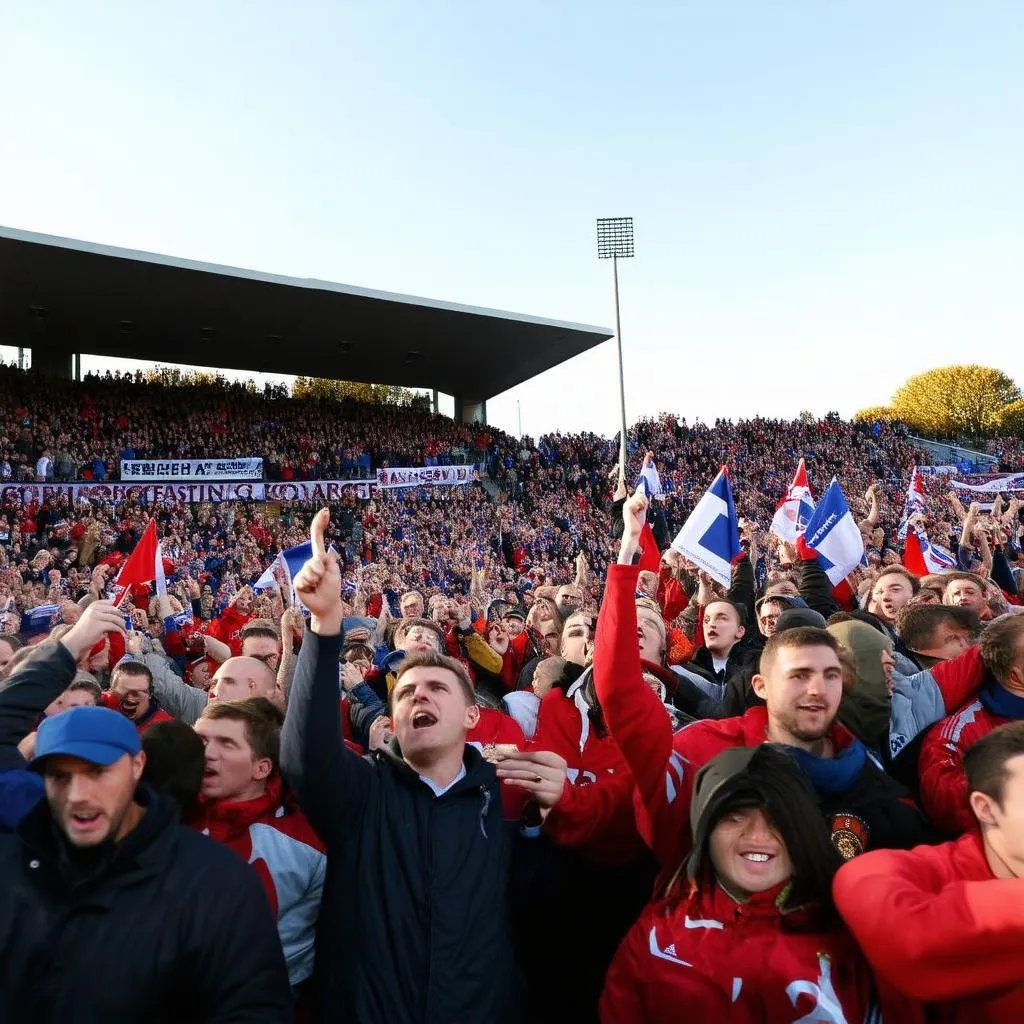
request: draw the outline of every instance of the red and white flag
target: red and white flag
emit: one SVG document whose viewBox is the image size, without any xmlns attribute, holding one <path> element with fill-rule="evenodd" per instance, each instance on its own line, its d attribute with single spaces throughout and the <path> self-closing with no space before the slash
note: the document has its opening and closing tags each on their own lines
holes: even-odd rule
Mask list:
<svg viewBox="0 0 1024 1024">
<path fill-rule="evenodd" d="M 770 528 L 772 533 L 789 543 L 794 543 L 799 536 L 803 534 L 807 524 L 814 512 L 815 506 L 807 478 L 805 460 L 801 457 L 793 480 L 785 495 L 779 503 Z"/>
<path fill-rule="evenodd" d="M 114 585 L 121 589 L 115 600 L 115 605 L 120 605 L 133 586 L 155 583 L 157 592 L 161 596 L 167 596 L 167 589 L 161 547 L 157 537 L 155 520 L 150 519 L 137 545 L 122 566 Z"/>
</svg>

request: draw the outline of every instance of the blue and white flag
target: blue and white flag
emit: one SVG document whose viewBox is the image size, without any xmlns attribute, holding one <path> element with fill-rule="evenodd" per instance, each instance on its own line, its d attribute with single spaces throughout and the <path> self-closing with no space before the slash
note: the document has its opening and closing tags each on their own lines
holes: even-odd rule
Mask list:
<svg viewBox="0 0 1024 1024">
<path fill-rule="evenodd" d="M 637 480 L 637 487 L 642 487 L 647 500 L 649 501 L 663 493 L 662 486 L 657 468 L 653 460 L 649 463 L 645 463 L 642 467 Z"/>
<path fill-rule="evenodd" d="M 31 609 L 25 612 L 22 618 L 21 632 L 26 635 L 36 635 L 47 632 L 56 625 L 60 607 L 56 604 L 44 604 Z"/>
<path fill-rule="evenodd" d="M 710 487 L 697 504 L 673 542 L 672 547 L 726 588 L 731 584 L 732 562 L 741 552 L 736 512 L 726 470 L 724 465 Z"/>
<path fill-rule="evenodd" d="M 290 589 L 293 600 L 305 613 L 309 611 L 295 593 L 294 580 L 306 562 L 312 558 L 312 544 L 310 540 L 303 544 L 279 553 L 278 560 L 284 572 L 287 585 Z M 333 544 L 328 547 L 328 552 L 338 554 Z"/>
<path fill-rule="evenodd" d="M 271 563 L 257 581 L 253 584 L 253 588 L 257 593 L 273 587 L 277 581 L 276 580 L 274 574 L 275 567 L 280 564 L 280 555 L 278 555 Z"/>
<path fill-rule="evenodd" d="M 173 615 L 174 622 L 180 631 L 183 627 L 194 623 L 194 618 L 191 604 L 188 604 L 183 610 Z"/>
<path fill-rule="evenodd" d="M 804 535 L 805 544 L 817 553 L 819 563 L 834 587 L 842 582 L 850 572 L 864 562 L 864 549 L 862 537 L 837 479 L 833 478 L 831 483 L 819 502 L 806 528 Z"/>
</svg>

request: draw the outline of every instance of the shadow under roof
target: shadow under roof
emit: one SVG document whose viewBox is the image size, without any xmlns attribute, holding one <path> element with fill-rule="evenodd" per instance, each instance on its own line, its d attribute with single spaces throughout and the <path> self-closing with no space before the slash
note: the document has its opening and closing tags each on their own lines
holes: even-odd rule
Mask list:
<svg viewBox="0 0 1024 1024">
<path fill-rule="evenodd" d="M 436 389 L 471 401 L 488 399 L 613 337 L 607 329 L 449 303 L 340 284 L 261 273 L 0 227 L 0 343 L 39 349 L 240 370 L 292 374 Z"/>
</svg>

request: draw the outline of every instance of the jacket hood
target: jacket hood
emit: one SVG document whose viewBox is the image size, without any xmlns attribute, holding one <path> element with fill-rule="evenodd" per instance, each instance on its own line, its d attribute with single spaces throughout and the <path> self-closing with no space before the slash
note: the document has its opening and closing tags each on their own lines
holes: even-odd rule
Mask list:
<svg viewBox="0 0 1024 1024">
<path fill-rule="evenodd" d="M 829 625 L 828 630 L 855 661 L 856 682 L 844 691 L 837 719 L 871 749 L 884 751 L 888 749 L 891 699 L 881 662 L 881 652 L 885 650 L 892 653 L 893 644 L 888 637 L 867 624 L 856 621 L 845 621 Z"/>
<path fill-rule="evenodd" d="M 711 869 L 708 847 L 711 832 L 721 815 L 728 809 L 743 807 L 762 807 L 773 818 L 773 807 L 799 806 L 801 801 L 816 806 L 817 797 L 810 783 L 790 753 L 778 744 L 761 743 L 755 746 L 730 748 L 723 751 L 700 769 L 696 776 L 690 818 L 694 846 L 687 864 L 687 874 L 691 880 L 699 885 Z"/>
</svg>

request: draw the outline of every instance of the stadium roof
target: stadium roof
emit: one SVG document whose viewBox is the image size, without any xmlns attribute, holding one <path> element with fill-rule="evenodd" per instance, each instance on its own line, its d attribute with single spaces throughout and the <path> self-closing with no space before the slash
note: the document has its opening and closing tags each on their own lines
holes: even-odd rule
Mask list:
<svg viewBox="0 0 1024 1024">
<path fill-rule="evenodd" d="M 474 400 L 487 399 L 613 337 L 607 329 L 466 306 L 314 280 L 266 274 L 0 227 L 0 343 L 58 352 L 74 352 L 239 370 L 296 374 L 428 388 Z"/>
</svg>

